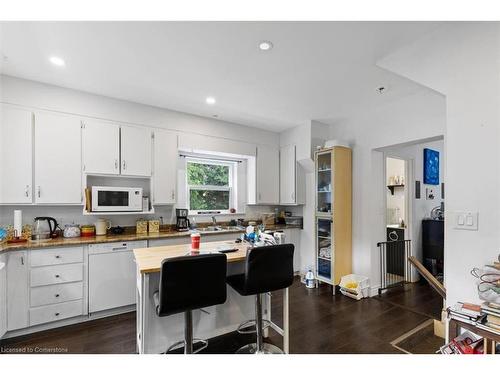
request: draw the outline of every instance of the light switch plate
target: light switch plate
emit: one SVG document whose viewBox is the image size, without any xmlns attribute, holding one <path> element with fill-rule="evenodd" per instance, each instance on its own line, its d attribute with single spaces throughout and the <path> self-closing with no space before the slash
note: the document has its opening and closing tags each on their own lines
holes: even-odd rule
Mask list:
<svg viewBox="0 0 500 375">
<path fill-rule="evenodd" d="M 467 230 L 478 231 L 478 212 L 463 211 L 459 211 L 454 213 L 454 228 L 461 230 Z"/>
</svg>

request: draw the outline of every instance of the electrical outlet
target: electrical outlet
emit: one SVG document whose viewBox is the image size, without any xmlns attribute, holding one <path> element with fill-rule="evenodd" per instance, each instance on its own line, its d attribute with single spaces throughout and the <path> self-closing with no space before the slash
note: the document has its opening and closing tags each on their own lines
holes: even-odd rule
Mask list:
<svg viewBox="0 0 500 375">
<path fill-rule="evenodd" d="M 434 190 L 433 188 L 426 188 L 426 199 L 429 200 L 434 200 L 435 197 Z"/>
</svg>

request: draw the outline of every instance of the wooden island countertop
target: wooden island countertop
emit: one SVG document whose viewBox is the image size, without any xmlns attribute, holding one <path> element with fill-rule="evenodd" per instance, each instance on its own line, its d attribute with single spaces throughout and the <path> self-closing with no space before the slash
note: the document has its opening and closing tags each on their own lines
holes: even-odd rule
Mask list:
<svg viewBox="0 0 500 375">
<path fill-rule="evenodd" d="M 160 272 L 161 264 L 164 259 L 167 259 L 191 254 L 191 244 L 183 244 L 179 245 L 174 245 L 154 247 L 144 248 L 139 248 L 133 250 L 138 270 L 141 274 Z M 251 247 L 246 243 L 236 243 L 233 241 L 217 241 L 213 242 L 202 242 L 200 245 L 200 254 L 213 252 L 217 252 L 217 248 L 221 247 L 231 247 L 239 249 L 236 252 L 226 253 L 227 258 L 227 262 L 235 262 L 242 261 L 246 258 L 247 250 Z"/>
</svg>

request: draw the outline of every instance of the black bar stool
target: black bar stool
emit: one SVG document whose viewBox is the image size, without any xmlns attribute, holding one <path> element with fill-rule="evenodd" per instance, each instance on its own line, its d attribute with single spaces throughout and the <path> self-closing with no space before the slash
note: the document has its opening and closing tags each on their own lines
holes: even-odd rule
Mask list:
<svg viewBox="0 0 500 375">
<path fill-rule="evenodd" d="M 157 315 L 161 317 L 184 312 L 185 316 L 185 335 L 184 340 L 174 344 L 167 349 L 166 354 L 170 350 L 184 342 L 184 353 L 189 354 L 193 353 L 193 337 L 192 310 L 224 303 L 227 297 L 226 286 L 227 259 L 225 254 L 206 254 L 204 255 L 184 256 L 163 260 L 161 268 L 159 290 L 153 296 Z M 194 339 L 204 343 L 202 347 L 194 352 L 194 354 L 206 348 L 208 344 L 205 340 Z"/>
<path fill-rule="evenodd" d="M 278 353 L 284 353 L 281 349 L 274 345 L 263 342 L 262 294 L 282 289 L 288 288 L 293 282 L 293 264 L 294 244 L 284 244 L 280 245 L 258 247 L 248 250 L 246 260 L 245 269 L 245 273 L 227 277 L 227 283 L 241 295 L 245 296 L 256 295 L 255 331 L 257 335 L 257 339 L 256 343 L 249 344 L 241 348 L 237 352 L 238 354 L 251 353 L 273 354 Z"/>
</svg>

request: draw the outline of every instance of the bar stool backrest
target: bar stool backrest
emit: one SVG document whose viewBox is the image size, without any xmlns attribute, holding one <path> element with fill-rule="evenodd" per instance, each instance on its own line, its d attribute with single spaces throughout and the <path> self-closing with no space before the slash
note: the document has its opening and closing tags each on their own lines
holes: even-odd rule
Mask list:
<svg viewBox="0 0 500 375">
<path fill-rule="evenodd" d="M 248 250 L 246 259 L 244 288 L 246 295 L 251 295 L 264 293 L 287 288 L 293 283 L 293 266 L 294 244 L 283 244 L 279 245 L 258 247 Z"/>
<path fill-rule="evenodd" d="M 203 254 L 205 255 L 185 256 L 167 259 L 162 262 L 160 277 L 159 294 L 159 307 L 157 312 L 159 316 L 165 316 L 197 309 L 224 303 L 226 300 L 226 279 L 227 259 L 225 254 Z"/>
</svg>

